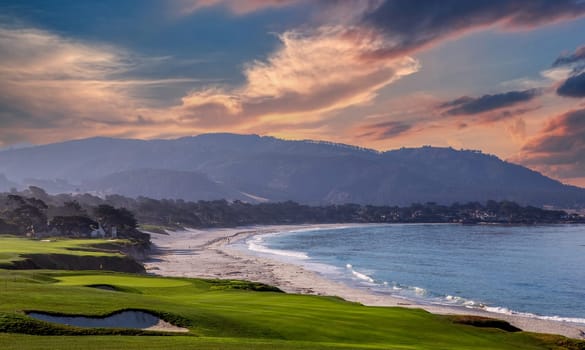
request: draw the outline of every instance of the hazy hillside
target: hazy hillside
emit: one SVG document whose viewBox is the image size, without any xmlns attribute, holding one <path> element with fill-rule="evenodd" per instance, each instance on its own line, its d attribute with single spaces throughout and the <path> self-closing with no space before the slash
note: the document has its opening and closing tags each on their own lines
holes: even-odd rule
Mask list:
<svg viewBox="0 0 585 350">
<path fill-rule="evenodd" d="M 307 141 L 288 141 L 252 135 L 208 134 L 172 140 L 155 140 L 151 141 L 95 138 L 0 152 L 0 171 L 11 181 L 27 184 L 47 184 L 48 190 L 63 191 L 67 188 L 137 196 L 142 195 L 159 198 L 208 199 L 223 198 L 253 201 L 253 197 L 264 198 L 275 201 L 290 200 L 314 204 L 321 203 L 406 204 L 431 201 L 443 203 L 510 199 L 523 204 L 585 207 L 585 189 L 565 185 L 528 169 L 478 152 L 429 147 L 396 150 L 383 153 L 351 146 Z"/>
<path fill-rule="evenodd" d="M 245 200 L 250 200 L 250 198 L 234 190 L 213 181 L 204 174 L 193 172 L 153 169 L 136 169 L 107 175 L 97 180 L 92 180 L 84 183 L 82 187 L 87 190 L 109 194 L 118 194 L 133 197 L 143 196 L 156 199 L 173 198 L 179 198 L 187 200 L 211 200 L 221 198 L 225 198 Z"/>
</svg>

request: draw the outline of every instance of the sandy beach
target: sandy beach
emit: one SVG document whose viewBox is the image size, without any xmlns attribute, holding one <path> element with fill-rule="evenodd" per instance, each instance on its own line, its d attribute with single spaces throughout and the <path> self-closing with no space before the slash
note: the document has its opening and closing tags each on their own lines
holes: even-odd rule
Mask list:
<svg viewBox="0 0 585 350">
<path fill-rule="evenodd" d="M 342 225 L 296 225 L 292 226 L 261 226 L 257 227 L 198 230 L 171 231 L 168 235 L 152 233 L 153 251 L 151 258 L 144 264 L 149 273 L 164 276 L 235 279 L 259 282 L 275 286 L 288 293 L 337 296 L 349 301 L 358 302 L 364 305 L 373 306 L 420 308 L 436 314 L 445 314 L 474 315 L 502 319 L 523 330 L 533 332 L 557 334 L 585 340 L 585 325 L 566 322 L 539 319 L 525 316 L 494 313 L 471 308 L 416 304 L 407 300 L 386 295 L 371 294 L 366 290 L 354 288 L 341 283 L 329 280 L 316 273 L 299 266 L 268 258 L 256 256 L 231 246 L 235 243 L 256 235 L 315 227 L 338 227 Z"/>
</svg>

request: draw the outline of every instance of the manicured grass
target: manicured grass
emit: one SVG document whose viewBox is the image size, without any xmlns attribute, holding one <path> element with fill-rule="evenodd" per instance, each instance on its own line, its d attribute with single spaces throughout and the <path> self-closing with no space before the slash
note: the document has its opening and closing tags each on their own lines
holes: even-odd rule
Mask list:
<svg viewBox="0 0 585 350">
<path fill-rule="evenodd" d="M 115 336 L 114 340 L 109 336 L 73 337 L 69 336 L 47 337 L 12 335 L 0 335 L 0 345 L 3 350 L 36 350 L 59 349 L 76 350 L 80 349 L 95 350 L 120 349 L 156 350 L 165 349 L 206 350 L 272 350 L 276 349 L 289 350 L 303 350 L 312 349 L 317 350 L 388 349 L 423 349 L 410 347 L 396 347 L 349 344 L 334 344 L 272 340 L 268 341 L 264 340 L 231 339 L 219 338 L 193 338 L 177 336 L 173 337 L 149 337 Z"/>
<path fill-rule="evenodd" d="M 509 333 L 498 329 L 480 328 L 454 323 L 447 318 L 430 314 L 424 311 L 395 308 L 367 307 L 343 301 L 337 298 L 295 295 L 273 292 L 256 292 L 258 286 L 239 281 L 231 282 L 176 278 L 164 278 L 116 273 L 44 271 L 1 271 L 0 276 L 0 313 L 7 315 L 22 315 L 25 310 L 45 311 L 69 314 L 102 315 L 128 308 L 150 310 L 171 321 L 176 321 L 190 329 L 190 336 L 69 336 L 30 336 L 19 334 L 0 334 L 0 349 L 160 349 L 169 348 L 192 349 L 446 349 L 548 349 L 545 341 L 526 333 Z M 87 286 L 105 284 L 117 287 L 117 291 L 95 289 Z M 545 338 L 548 344 L 561 338 Z M 15 317 L 5 317 L 7 323 Z"/>
<path fill-rule="evenodd" d="M 122 256 L 119 254 L 102 251 L 91 246 L 107 243 L 112 243 L 102 239 L 51 239 L 47 241 L 28 239 L 18 237 L 4 236 L 0 236 L 0 264 L 4 264 L 23 259 L 20 255 L 27 254 L 63 254 L 81 256 Z"/>
<path fill-rule="evenodd" d="M 68 276 L 58 277 L 57 280 L 59 281 L 58 285 L 73 286 L 102 285 L 111 285 L 119 287 L 150 288 L 161 288 L 187 286 L 192 284 L 187 280 L 152 278 L 137 278 L 133 276 L 100 275 L 82 275 L 80 276 Z"/>
</svg>

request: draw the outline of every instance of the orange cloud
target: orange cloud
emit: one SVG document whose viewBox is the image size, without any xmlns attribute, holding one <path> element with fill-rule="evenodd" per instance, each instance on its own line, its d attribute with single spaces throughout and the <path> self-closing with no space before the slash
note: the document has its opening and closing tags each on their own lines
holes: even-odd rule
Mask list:
<svg viewBox="0 0 585 350">
<path fill-rule="evenodd" d="M 134 69 L 139 68 L 148 60 L 116 47 L 70 40 L 43 30 L 0 28 L 0 73 L 3 83 L 0 87 L 0 123 L 4 131 L 0 135 L 0 139 L 8 139 L 8 131 L 22 135 L 22 141 L 47 142 L 70 138 L 72 134 L 81 137 L 99 134 L 112 136 L 155 137 L 162 134 L 172 136 L 214 131 L 246 132 L 275 127 L 306 129 L 307 123 L 317 123 L 332 117 L 331 113 L 348 107 L 371 102 L 381 88 L 419 69 L 418 61 L 409 57 L 381 60 L 373 64 L 363 64 L 363 54 L 387 45 L 384 39 L 374 34 L 340 26 L 324 26 L 307 32 L 289 31 L 280 36 L 281 46 L 266 59 L 251 62 L 243 68 L 246 81 L 243 85 L 234 87 L 210 87 L 192 90 L 183 97 L 179 105 L 160 107 L 142 92 L 150 87 L 189 83 L 192 79 L 170 79 L 148 80 L 125 78 Z"/>
<path fill-rule="evenodd" d="M 133 108 L 126 99 L 122 99 L 119 94 L 121 89 L 107 85 L 107 77 L 114 75 L 127 68 L 124 52 L 105 46 L 90 46 L 64 39 L 58 36 L 42 31 L 30 29 L 12 29 L 0 28 L 0 44 L 1 52 L 0 76 L 3 82 L 0 88 L 0 92 L 3 108 L 0 112 L 2 126 L 27 126 L 33 128 L 64 125 L 78 122 L 90 115 L 107 115 L 113 117 L 119 114 L 120 107 Z"/>
<path fill-rule="evenodd" d="M 152 87 L 187 83 L 192 79 L 167 79 L 147 80 L 123 78 L 124 74 L 140 65 L 146 63 L 143 59 L 121 49 L 107 45 L 85 43 L 67 39 L 55 34 L 37 29 L 0 27 L 0 130 L 0 140 L 44 142 L 70 138 L 72 134 L 80 137 L 98 134 L 111 134 L 117 132 L 111 128 L 121 126 L 141 128 L 162 120 L 151 113 L 153 102 L 141 97 L 141 91 Z"/>
<path fill-rule="evenodd" d="M 388 121 L 384 122 L 380 122 L 371 124 L 366 124 L 358 127 L 354 130 L 360 134 L 356 136 L 360 138 L 365 138 L 373 140 L 383 140 L 393 138 L 404 134 L 412 129 L 412 125 L 404 122 L 394 121 Z"/>
<path fill-rule="evenodd" d="M 365 53 L 378 49 L 387 44 L 382 38 L 367 32 L 357 35 L 358 29 L 326 26 L 307 33 L 292 31 L 280 35 L 281 47 L 264 61 L 255 61 L 247 65 L 244 71 L 246 82 L 243 86 L 229 89 L 215 88 L 192 92 L 182 99 L 182 105 L 174 110 L 180 115 L 181 123 L 210 126 L 258 123 L 262 123 L 285 119 L 289 122 L 302 115 L 302 123 L 321 118 L 324 113 L 370 102 L 380 89 L 404 76 L 418 71 L 419 65 L 415 59 L 408 57 L 381 60 L 373 64 L 364 64 L 362 58 Z"/>
<path fill-rule="evenodd" d="M 556 177 L 572 183 L 584 183 L 585 177 L 585 109 L 580 109 L 567 112 L 550 119 L 546 126 L 534 137 L 529 140 L 522 148 L 521 152 L 515 156 L 512 160 L 537 169 L 550 176 Z"/>
</svg>

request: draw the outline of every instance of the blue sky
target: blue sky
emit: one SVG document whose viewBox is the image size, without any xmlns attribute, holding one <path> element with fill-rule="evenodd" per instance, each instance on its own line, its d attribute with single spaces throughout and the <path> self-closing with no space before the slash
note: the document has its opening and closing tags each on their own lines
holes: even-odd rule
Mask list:
<svg viewBox="0 0 585 350">
<path fill-rule="evenodd" d="M 581 0 L 346 0 L 97 0 L 3 0 L 0 4 L 0 147 L 23 143 L 39 144 L 92 136 L 167 138 L 211 132 L 254 133 L 294 139 L 310 138 L 355 144 L 383 150 L 406 146 L 431 145 L 478 149 L 523 164 L 568 183 L 585 185 L 585 23 L 585 3 Z"/>
</svg>

